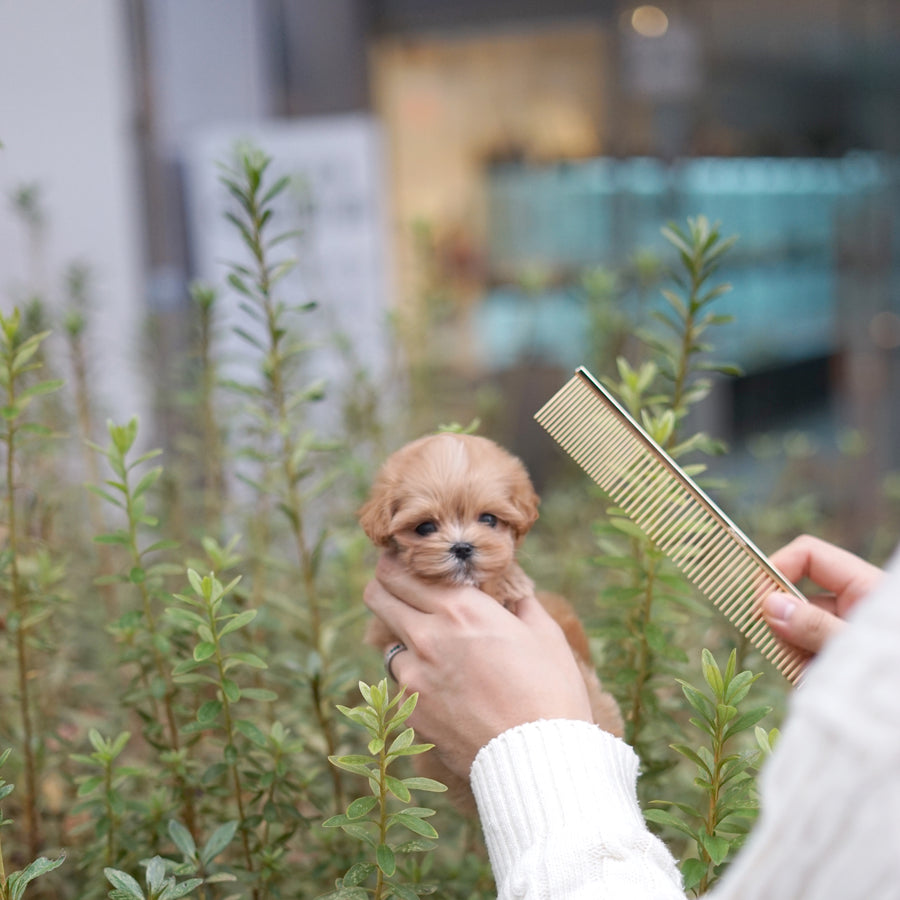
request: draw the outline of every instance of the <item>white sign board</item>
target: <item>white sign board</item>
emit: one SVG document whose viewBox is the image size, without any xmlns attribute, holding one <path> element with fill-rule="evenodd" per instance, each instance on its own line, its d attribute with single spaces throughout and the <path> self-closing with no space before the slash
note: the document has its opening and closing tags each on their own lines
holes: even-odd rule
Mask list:
<svg viewBox="0 0 900 900">
<path fill-rule="evenodd" d="M 295 332 L 311 343 L 306 381 L 322 378 L 333 388 L 339 388 L 349 374 L 348 366 L 365 370 L 374 381 L 381 382 L 390 360 L 387 328 L 388 284 L 386 193 L 379 128 L 373 118 L 363 114 L 253 124 L 246 128 L 220 127 L 196 137 L 189 145 L 186 162 L 189 234 L 194 276 L 224 290 L 220 319 L 220 356 L 224 361 L 222 376 L 249 381 L 259 370 L 259 355 L 233 331 L 236 326 L 258 336 L 262 328 L 239 307 L 244 298 L 225 284 L 231 261 L 250 266 L 249 254 L 235 226 L 224 218 L 225 211 L 235 211 L 237 205 L 221 181 L 222 164 L 234 168 L 236 146 L 249 141 L 273 158 L 266 177 L 270 185 L 283 175 L 291 176 L 291 186 L 280 195 L 268 231 L 269 240 L 288 231 L 298 233 L 273 250 L 273 259 L 295 258 L 298 264 L 275 288 L 276 299 L 293 308 L 314 300 L 318 307 L 312 312 L 289 314 L 287 320 Z M 338 411 L 326 402 L 325 421 Z M 350 350 L 338 350 L 335 339 L 339 336 Z"/>
</svg>

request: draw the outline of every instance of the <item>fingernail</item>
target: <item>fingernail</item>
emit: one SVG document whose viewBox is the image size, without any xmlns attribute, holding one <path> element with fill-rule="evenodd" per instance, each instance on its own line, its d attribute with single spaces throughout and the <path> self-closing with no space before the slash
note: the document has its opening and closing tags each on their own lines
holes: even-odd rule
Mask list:
<svg viewBox="0 0 900 900">
<path fill-rule="evenodd" d="M 796 604 L 789 595 L 779 593 L 775 593 L 768 596 L 764 601 L 764 610 L 770 618 L 786 623 L 789 621 L 796 608 Z"/>
</svg>

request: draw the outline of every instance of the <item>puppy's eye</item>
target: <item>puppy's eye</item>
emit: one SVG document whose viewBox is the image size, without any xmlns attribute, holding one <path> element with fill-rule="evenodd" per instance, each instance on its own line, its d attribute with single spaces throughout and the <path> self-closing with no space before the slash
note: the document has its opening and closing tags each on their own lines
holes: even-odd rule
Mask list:
<svg viewBox="0 0 900 900">
<path fill-rule="evenodd" d="M 435 522 L 431 521 L 425 521 L 416 526 L 415 532 L 421 536 L 427 536 L 433 534 L 438 530 Z"/>
<path fill-rule="evenodd" d="M 492 514 L 488 513 L 484 513 L 479 516 L 479 523 L 487 525 L 492 528 L 497 526 L 498 520 L 496 516 Z"/>
</svg>

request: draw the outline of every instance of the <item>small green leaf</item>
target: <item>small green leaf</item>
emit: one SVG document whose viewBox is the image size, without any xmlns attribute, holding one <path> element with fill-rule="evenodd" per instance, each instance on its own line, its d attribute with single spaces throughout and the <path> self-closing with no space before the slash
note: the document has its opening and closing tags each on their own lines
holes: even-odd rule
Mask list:
<svg viewBox="0 0 900 900">
<path fill-rule="evenodd" d="M 379 844 L 376 850 L 376 860 L 378 867 L 386 877 L 392 877 L 396 870 L 396 861 L 394 853 L 386 844 Z"/>
<path fill-rule="evenodd" d="M 693 749 L 683 744 L 673 744 L 669 746 L 677 752 L 693 762 L 711 778 L 712 772 L 709 766 Z"/>
<path fill-rule="evenodd" d="M 704 648 L 701 654 L 701 665 L 704 677 L 710 687 L 713 691 L 716 698 L 722 698 L 724 691 L 724 684 L 721 672 L 712 655 L 708 649 Z"/>
<path fill-rule="evenodd" d="M 214 831 L 200 853 L 200 859 L 204 866 L 208 866 L 232 841 L 236 832 L 238 825 L 238 821 L 232 821 L 222 825 Z"/>
<path fill-rule="evenodd" d="M 203 618 L 193 611 L 181 609 L 176 607 L 167 607 L 165 612 L 168 617 L 182 626 L 192 630 L 198 626 L 204 624 Z"/>
<path fill-rule="evenodd" d="M 370 757 L 358 755 L 348 755 L 344 756 L 329 756 L 328 758 L 332 765 L 349 772 L 367 777 L 371 774 L 372 759 Z"/>
<path fill-rule="evenodd" d="M 390 892 L 388 896 L 401 900 L 419 900 L 419 893 L 411 887 L 407 885 L 392 884 L 389 888 Z"/>
<path fill-rule="evenodd" d="M 258 669 L 267 669 L 268 665 L 264 660 L 254 653 L 243 652 L 228 653 L 226 664 L 243 664 Z"/>
<path fill-rule="evenodd" d="M 158 893 L 162 887 L 166 876 L 166 869 L 162 858 L 157 855 L 152 858 L 147 865 L 145 878 L 151 893 Z"/>
<path fill-rule="evenodd" d="M 370 863 L 359 862 L 353 865 L 347 872 L 342 879 L 342 887 L 354 887 L 359 885 L 369 877 L 376 867 Z"/>
<path fill-rule="evenodd" d="M 168 832 L 173 841 L 183 856 L 189 859 L 193 859 L 196 853 L 196 846 L 193 838 L 189 830 L 182 824 L 175 820 L 170 820 L 168 824 Z"/>
<path fill-rule="evenodd" d="M 194 570 L 189 568 L 187 571 L 187 576 L 190 584 L 195 593 L 199 596 L 204 596 L 203 578 Z"/>
<path fill-rule="evenodd" d="M 202 662 L 212 657 L 216 651 L 216 645 L 212 642 L 201 642 L 195 646 L 193 653 L 193 657 L 196 662 Z"/>
<path fill-rule="evenodd" d="M 417 790 L 429 792 L 443 792 L 447 790 L 447 786 L 436 780 L 429 778 L 418 776 L 403 778 L 403 784 L 411 790 Z"/>
<path fill-rule="evenodd" d="M 93 541 L 100 544 L 119 545 L 128 547 L 132 541 L 129 534 L 122 531 L 118 532 L 109 533 L 94 536 Z"/>
<path fill-rule="evenodd" d="M 179 884 L 170 883 L 159 896 L 159 900 L 179 900 L 179 898 L 186 896 L 192 892 L 205 881 L 199 878 L 190 878 Z"/>
<path fill-rule="evenodd" d="M 738 712 L 736 707 L 719 703 L 717 706 L 717 720 L 721 726 L 722 725 L 726 724 L 734 719 Z"/>
<path fill-rule="evenodd" d="M 618 530 L 629 536 L 643 540 L 645 539 L 644 532 L 636 525 L 628 519 L 618 517 L 610 520 L 611 525 Z"/>
<path fill-rule="evenodd" d="M 396 737 L 392 743 L 388 751 L 388 756 L 403 755 L 403 751 L 410 747 L 415 737 L 415 731 L 411 728 L 407 728 Z"/>
<path fill-rule="evenodd" d="M 682 833 L 692 839 L 696 839 L 696 835 L 693 829 L 689 825 L 670 813 L 664 810 L 653 808 L 649 808 L 644 811 L 644 817 L 647 821 L 666 826 Z"/>
<path fill-rule="evenodd" d="M 389 725 L 393 727 L 398 727 L 404 723 L 414 710 L 418 699 L 418 693 L 413 693 L 405 699 L 391 719 Z"/>
<path fill-rule="evenodd" d="M 418 817 L 404 812 L 398 812 L 391 815 L 390 819 L 392 823 L 396 823 L 421 836 L 434 839 L 438 838 L 438 833 L 429 823 Z"/>
<path fill-rule="evenodd" d="M 222 712 L 223 704 L 221 700 L 210 700 L 203 703 L 198 710 L 197 715 L 197 721 L 202 725 L 207 726 L 212 724 Z"/>
<path fill-rule="evenodd" d="M 730 721 L 722 737 L 726 740 L 738 733 L 754 726 L 761 720 L 771 711 L 771 707 L 762 707 L 750 710 L 742 714 Z"/>
<path fill-rule="evenodd" d="M 257 615 L 257 609 L 250 609 L 228 617 L 226 623 L 219 632 L 219 636 L 221 637 L 243 627 L 253 620 Z"/>
<path fill-rule="evenodd" d="M 355 886 L 342 886 L 336 890 L 322 896 L 319 900 L 368 900 L 369 896 L 369 892 L 363 888 Z"/>
<path fill-rule="evenodd" d="M 342 827 L 349 823 L 349 817 L 343 813 L 328 818 L 322 821 L 322 827 L 332 828 L 335 827 Z"/>
<path fill-rule="evenodd" d="M 235 722 L 235 726 L 236 730 L 253 743 L 256 747 L 264 748 L 267 743 L 265 734 L 253 723 L 245 719 L 241 719 Z"/>
<path fill-rule="evenodd" d="M 9 892 L 9 900 L 20 900 L 27 886 L 32 880 L 57 868 L 65 861 L 66 856 L 63 852 L 57 859 L 51 860 L 45 857 L 39 857 L 32 862 L 23 870 L 11 874 L 8 878 L 6 887 Z"/>
<path fill-rule="evenodd" d="M 385 785 L 390 792 L 404 803 L 408 803 L 412 798 L 408 789 L 400 779 L 390 775 L 385 775 L 384 780 Z"/>
<path fill-rule="evenodd" d="M 378 802 L 377 798 L 369 796 L 356 799 L 347 807 L 347 816 L 351 819 L 357 819 L 366 815 L 376 806 Z"/>
<path fill-rule="evenodd" d="M 123 892 L 124 895 L 138 900 L 144 900 L 144 896 L 143 891 L 139 883 L 131 876 L 126 873 L 116 869 L 107 867 L 103 870 L 106 878 L 114 887 Z"/>
<path fill-rule="evenodd" d="M 681 866 L 683 882 L 683 886 L 685 890 L 693 890 L 699 886 L 702 880 L 706 877 L 708 869 L 708 865 L 697 858 L 691 858 L 684 861 Z"/>
<path fill-rule="evenodd" d="M 262 702 L 272 702 L 278 699 L 278 694 L 274 691 L 262 688 L 241 688 L 241 697 Z"/>
<path fill-rule="evenodd" d="M 86 778 L 79 786 L 77 792 L 77 797 L 83 797 L 92 792 L 103 783 L 105 777 L 101 775 L 97 775 Z M 5 795 L 1 790 L 0 792 L 0 800 Z M 11 790 L 13 785 L 6 786 Z"/>
<path fill-rule="evenodd" d="M 353 823 L 352 822 L 341 825 L 342 830 L 356 841 L 362 842 L 373 848 L 377 847 L 377 842 L 364 825 Z"/>
<path fill-rule="evenodd" d="M 727 856 L 730 849 L 730 842 L 723 837 L 707 835 L 704 831 L 699 831 L 698 836 L 699 842 L 709 855 L 712 861 L 716 865 L 721 864 Z"/>
<path fill-rule="evenodd" d="M 136 499 L 143 495 L 159 478 L 163 471 L 162 466 L 157 466 L 145 473 L 134 488 L 132 492 L 132 497 Z"/>
</svg>

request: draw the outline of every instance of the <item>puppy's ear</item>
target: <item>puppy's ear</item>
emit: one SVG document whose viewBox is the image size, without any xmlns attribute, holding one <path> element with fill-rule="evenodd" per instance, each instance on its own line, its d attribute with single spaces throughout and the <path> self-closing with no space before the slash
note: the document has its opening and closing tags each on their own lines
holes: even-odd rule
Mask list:
<svg viewBox="0 0 900 900">
<path fill-rule="evenodd" d="M 533 526 L 539 515 L 538 508 L 540 500 L 524 467 L 520 463 L 515 478 L 511 481 L 509 498 L 513 514 L 509 516 L 509 524 L 515 533 L 517 541 L 521 540 Z"/>
<path fill-rule="evenodd" d="M 385 493 L 376 488 L 370 497 L 358 511 L 358 519 L 361 526 L 369 538 L 376 546 L 383 547 L 388 545 L 390 537 L 390 529 L 393 513 Z"/>
</svg>

